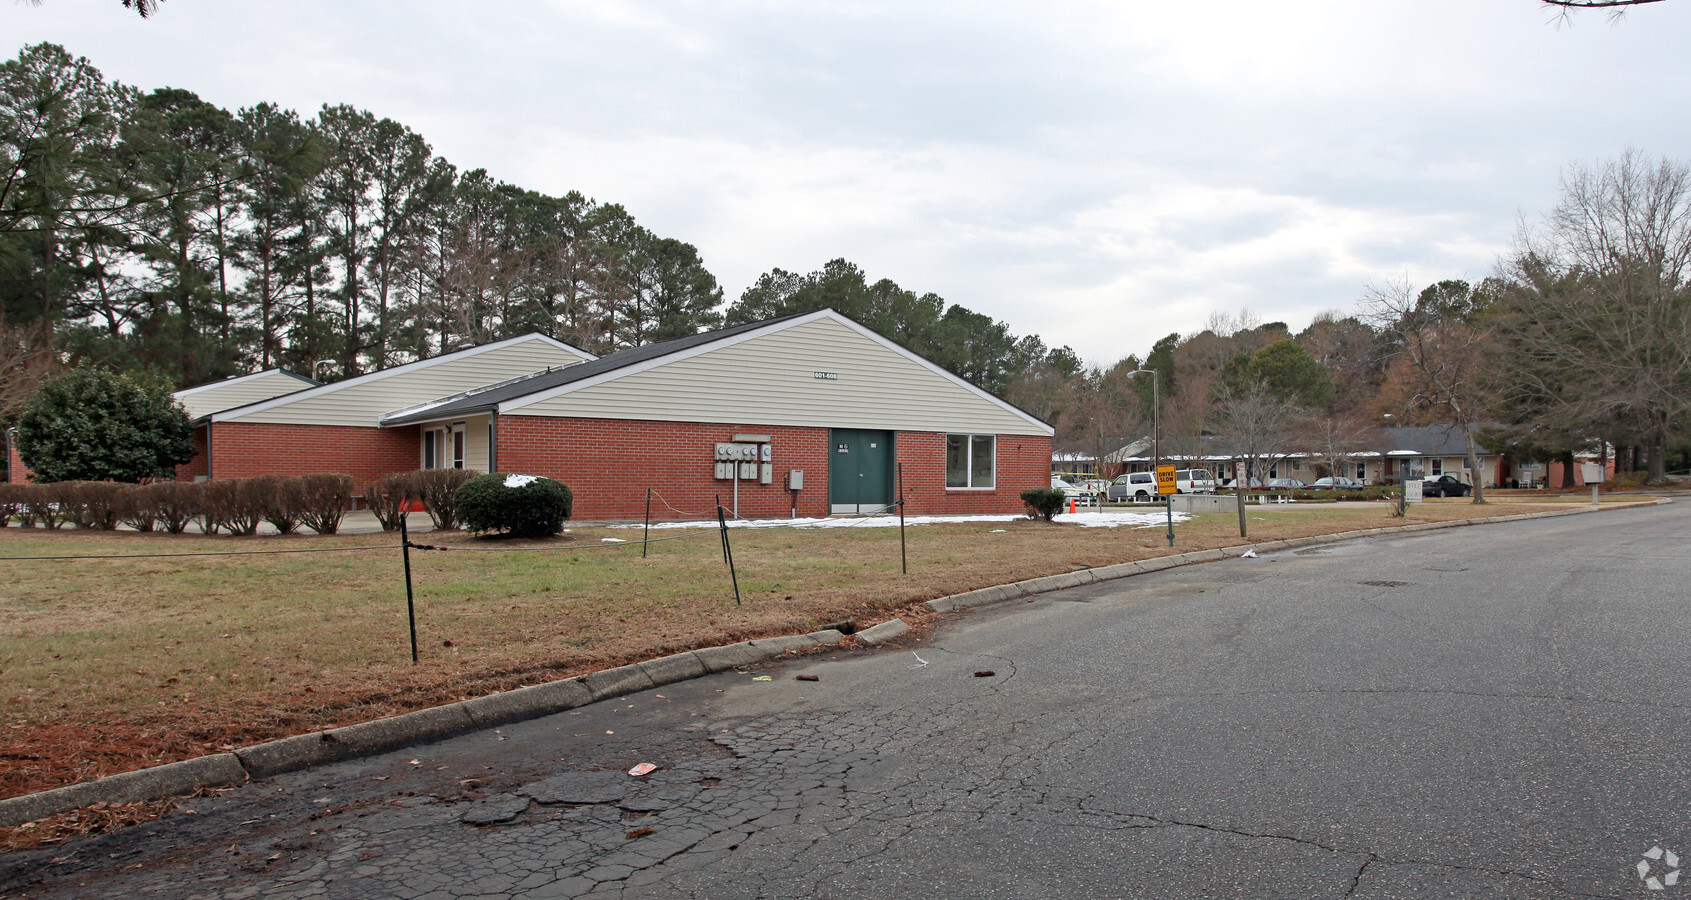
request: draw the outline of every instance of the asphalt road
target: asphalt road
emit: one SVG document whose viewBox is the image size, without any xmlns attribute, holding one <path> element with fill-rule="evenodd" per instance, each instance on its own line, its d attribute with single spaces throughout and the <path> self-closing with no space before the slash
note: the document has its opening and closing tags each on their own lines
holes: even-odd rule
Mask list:
<svg viewBox="0 0 1691 900">
<path fill-rule="evenodd" d="M 0 896 L 405 897 L 960 897 L 1691 897 L 1691 878 L 1670 885 L 1669 851 L 1691 862 L 1691 629 L 1690 503 L 1663 507 L 1442 531 L 1194 566 L 978 611 L 903 649 L 835 652 L 746 674 L 722 674 L 487 733 L 248 785 L 147 826 L 0 861 Z M 643 779 L 621 773 L 639 761 L 661 766 Z"/>
</svg>

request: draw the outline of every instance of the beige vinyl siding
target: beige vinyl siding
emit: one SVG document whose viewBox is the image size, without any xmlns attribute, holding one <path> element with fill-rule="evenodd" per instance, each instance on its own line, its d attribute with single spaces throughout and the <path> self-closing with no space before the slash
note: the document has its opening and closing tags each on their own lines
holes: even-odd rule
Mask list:
<svg viewBox="0 0 1691 900">
<path fill-rule="evenodd" d="M 530 405 L 505 407 L 522 415 L 637 419 L 1001 434 L 1050 434 L 1049 430 L 839 321 L 817 319 L 574 390 Z M 832 373 L 836 379 L 817 379 L 817 372 Z"/>
<path fill-rule="evenodd" d="M 466 442 L 465 467 L 469 469 L 485 473 L 490 470 L 488 455 L 489 446 L 488 435 L 488 427 L 491 417 L 485 415 L 465 418 Z"/>
<path fill-rule="evenodd" d="M 221 421 L 368 426 L 377 426 L 380 415 L 553 366 L 573 365 L 583 361 L 578 354 L 537 338 L 471 355 L 367 380 L 354 379 L 344 387 L 257 412 L 235 415 Z"/>
<path fill-rule="evenodd" d="M 193 419 L 217 412 L 273 398 L 285 394 L 309 388 L 314 385 L 275 370 L 241 378 L 229 379 L 229 383 L 217 383 L 180 392 L 175 396 Z"/>
</svg>

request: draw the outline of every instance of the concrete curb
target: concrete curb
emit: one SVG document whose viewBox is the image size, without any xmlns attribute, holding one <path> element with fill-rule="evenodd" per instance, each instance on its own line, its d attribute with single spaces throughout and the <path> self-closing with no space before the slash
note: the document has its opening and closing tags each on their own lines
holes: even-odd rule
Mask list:
<svg viewBox="0 0 1691 900">
<path fill-rule="evenodd" d="M 1588 507 L 1443 522 L 1372 528 L 1334 534 L 1299 537 L 1216 549 L 1195 551 L 1041 577 L 934 599 L 923 604 L 930 612 L 945 613 L 983 607 L 1088 583 L 1107 581 L 1197 563 L 1238 557 L 1247 551 L 1266 553 L 1341 542 L 1372 536 L 1405 533 L 1607 511 L 1632 507 Z M 1648 505 L 1658 505 L 1673 501 L 1659 497 Z"/>
<path fill-rule="evenodd" d="M 859 641 L 872 647 L 880 645 L 908 633 L 913 629 L 901 619 L 894 618 L 857 633 L 855 636 Z"/>
<path fill-rule="evenodd" d="M 8 827 L 99 803 L 132 803 L 189 793 L 202 788 L 226 786 L 340 760 L 438 740 L 515 721 L 536 718 L 596 702 L 781 656 L 789 651 L 840 643 L 844 634 L 834 629 L 807 634 L 767 638 L 696 650 L 348 726 L 294 736 L 208 756 L 181 761 L 0 801 L 0 827 Z M 1351 540 L 1361 537 L 1606 511 L 1597 507 L 1371 529 L 1197 551 L 1036 578 L 926 601 L 925 608 L 938 613 L 988 606 L 1051 591 L 1241 555 L 1248 550 L 1269 552 Z M 885 643 L 912 630 L 902 619 L 891 619 L 855 635 L 869 647 Z M 1652 505 L 1673 502 L 1659 497 Z"/>
<path fill-rule="evenodd" d="M 845 636 L 834 629 L 805 634 L 763 639 L 691 651 L 348 726 L 303 734 L 216 754 L 110 776 L 95 780 L 0 801 L 0 827 L 8 827 L 99 803 L 131 803 L 189 793 L 202 788 L 221 787 L 332 762 L 438 740 L 515 721 L 536 718 L 607 699 L 778 657 L 790 651 L 840 643 Z"/>
</svg>

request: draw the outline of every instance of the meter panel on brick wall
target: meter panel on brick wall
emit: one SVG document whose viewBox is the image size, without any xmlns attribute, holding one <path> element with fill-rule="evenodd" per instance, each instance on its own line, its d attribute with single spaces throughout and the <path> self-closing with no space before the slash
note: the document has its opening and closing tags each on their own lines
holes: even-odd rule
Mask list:
<svg viewBox="0 0 1691 900">
<path fill-rule="evenodd" d="M 732 480 L 753 481 L 763 484 L 773 483 L 773 456 L 771 444 L 762 442 L 756 443 L 740 441 L 736 442 L 719 442 L 714 445 L 714 478 L 721 480 Z"/>
</svg>

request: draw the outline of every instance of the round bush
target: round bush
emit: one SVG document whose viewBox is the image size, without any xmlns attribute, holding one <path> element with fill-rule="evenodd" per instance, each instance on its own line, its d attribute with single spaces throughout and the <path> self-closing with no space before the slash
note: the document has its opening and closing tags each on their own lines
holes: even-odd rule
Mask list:
<svg viewBox="0 0 1691 900">
<path fill-rule="evenodd" d="M 1035 488 L 1022 491 L 1020 496 L 1024 503 L 1030 518 L 1052 521 L 1063 509 L 1066 504 L 1065 493 L 1059 489 Z"/>
<path fill-rule="evenodd" d="M 478 533 L 501 532 L 518 537 L 534 537 L 558 534 L 571 513 L 574 501 L 570 489 L 562 483 L 546 477 L 505 473 L 490 473 L 470 479 L 457 489 L 454 502 L 459 519 L 467 530 Z"/>
</svg>

